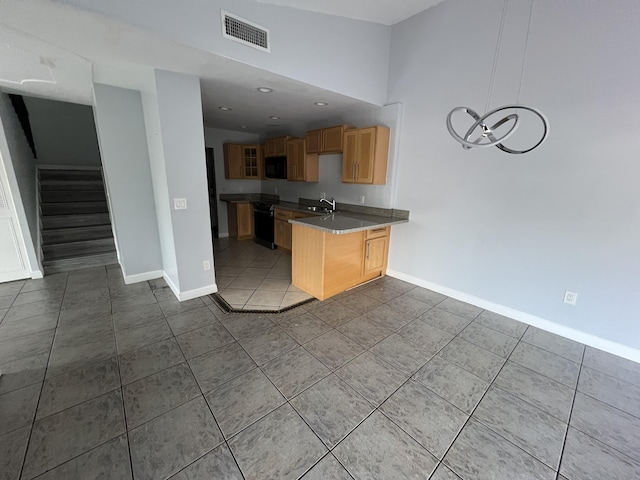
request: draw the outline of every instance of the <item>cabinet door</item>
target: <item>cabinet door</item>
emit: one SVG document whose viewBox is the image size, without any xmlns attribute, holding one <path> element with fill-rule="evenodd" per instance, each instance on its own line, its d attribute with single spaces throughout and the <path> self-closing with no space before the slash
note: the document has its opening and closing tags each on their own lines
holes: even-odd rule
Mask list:
<svg viewBox="0 0 640 480">
<path fill-rule="evenodd" d="M 285 220 L 276 219 L 274 222 L 274 243 L 279 247 L 284 249 L 291 250 L 292 238 L 292 225 Z"/>
<path fill-rule="evenodd" d="M 365 249 L 364 276 L 375 272 L 381 272 L 385 269 L 387 254 L 388 237 L 380 237 L 365 241 Z"/>
<path fill-rule="evenodd" d="M 315 130 L 307 132 L 305 140 L 306 152 L 309 153 L 321 153 L 322 147 L 322 134 L 323 130 Z"/>
<path fill-rule="evenodd" d="M 275 156 L 277 155 L 275 138 L 271 138 L 273 139 L 269 139 L 266 141 L 265 148 L 266 156 L 270 157 L 271 156 Z"/>
<path fill-rule="evenodd" d="M 290 181 L 298 181 L 298 151 L 295 140 L 290 140 L 287 145 L 287 179 Z"/>
<path fill-rule="evenodd" d="M 358 130 L 349 130 L 344 133 L 343 150 L 343 166 L 342 181 L 346 183 L 354 183 L 356 180 L 357 152 L 358 138 Z"/>
<path fill-rule="evenodd" d="M 283 220 L 275 219 L 274 224 L 274 242 L 277 246 L 282 247 L 284 246 L 284 226 L 286 222 Z"/>
<path fill-rule="evenodd" d="M 322 153 L 339 153 L 343 151 L 343 142 L 344 126 L 341 125 L 333 127 L 322 129 Z"/>
<path fill-rule="evenodd" d="M 278 137 L 274 139 L 274 143 L 275 155 L 278 156 L 282 156 L 287 155 L 287 143 L 288 137 Z"/>
<path fill-rule="evenodd" d="M 376 130 L 375 126 L 370 128 L 361 129 L 358 131 L 357 150 L 356 179 L 357 183 L 373 183 L 376 138 Z"/>
<path fill-rule="evenodd" d="M 243 153 L 243 160 L 244 178 L 249 179 L 260 179 L 259 162 L 259 145 L 247 145 L 242 147 Z"/>
<path fill-rule="evenodd" d="M 238 144 L 224 144 L 224 156 L 225 178 L 230 179 L 240 179 L 244 178 L 243 148 L 243 146 Z"/>
<path fill-rule="evenodd" d="M 242 239 L 249 238 L 253 237 L 254 233 L 253 211 L 253 207 L 252 203 L 237 203 L 237 219 L 238 239 Z"/>
</svg>

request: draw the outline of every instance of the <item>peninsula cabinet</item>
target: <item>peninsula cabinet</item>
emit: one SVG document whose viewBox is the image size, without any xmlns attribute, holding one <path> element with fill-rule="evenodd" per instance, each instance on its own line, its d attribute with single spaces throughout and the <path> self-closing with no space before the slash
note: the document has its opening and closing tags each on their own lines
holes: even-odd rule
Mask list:
<svg viewBox="0 0 640 480">
<path fill-rule="evenodd" d="M 321 300 L 324 300 L 361 283 L 386 274 L 390 233 L 390 227 L 383 227 L 376 229 L 342 234 L 338 234 L 297 224 L 292 224 L 292 281 L 293 285 Z"/>
<path fill-rule="evenodd" d="M 288 140 L 287 147 L 287 179 L 290 181 L 313 182 L 317 182 L 319 178 L 319 163 L 318 154 L 307 154 L 305 146 L 305 139 L 298 138 Z"/>
<path fill-rule="evenodd" d="M 292 247 L 292 225 L 287 221 L 295 218 L 303 218 L 312 216 L 312 214 L 285 209 L 276 207 L 274 213 L 274 243 L 280 248 L 290 252 Z"/>
<path fill-rule="evenodd" d="M 223 145 L 224 155 L 225 178 L 230 179 L 260 179 L 262 175 L 262 161 L 260 145 L 253 145 L 231 144 L 228 143 Z"/>
<path fill-rule="evenodd" d="M 375 184 L 386 184 L 386 179 L 390 129 L 383 126 L 375 126 L 365 128 L 348 130 L 344 132 L 343 151 L 343 164 L 342 183 Z"/>
<path fill-rule="evenodd" d="M 282 136 L 269 139 L 266 142 L 266 157 L 281 156 L 287 156 L 287 144 L 290 138 L 289 136 Z"/>
<path fill-rule="evenodd" d="M 343 136 L 346 129 L 354 128 L 346 125 L 335 126 L 311 131 L 307 132 L 305 140 L 307 153 L 328 154 L 343 153 Z"/>
</svg>

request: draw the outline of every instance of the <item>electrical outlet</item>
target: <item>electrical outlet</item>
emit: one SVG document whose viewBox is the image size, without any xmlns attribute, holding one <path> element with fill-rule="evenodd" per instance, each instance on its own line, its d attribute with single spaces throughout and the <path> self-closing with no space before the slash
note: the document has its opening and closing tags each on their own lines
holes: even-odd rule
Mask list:
<svg viewBox="0 0 640 480">
<path fill-rule="evenodd" d="M 204 260 L 203 263 L 203 270 L 205 270 L 206 271 L 211 269 L 211 265 L 209 260 Z"/>
<path fill-rule="evenodd" d="M 327 198 L 326 197 L 326 192 L 321 192 L 320 194 L 320 198 L 323 199 Z"/>
<path fill-rule="evenodd" d="M 564 298 L 564 303 L 572 305 L 575 305 L 577 300 L 578 293 L 569 291 L 565 291 Z"/>
<path fill-rule="evenodd" d="M 365 203 L 365 196 L 363 195 L 361 196 L 360 197 L 360 203 L 363 204 Z"/>
<path fill-rule="evenodd" d="M 174 209 L 176 210 L 187 209 L 187 199 L 185 198 L 174 198 Z"/>
</svg>

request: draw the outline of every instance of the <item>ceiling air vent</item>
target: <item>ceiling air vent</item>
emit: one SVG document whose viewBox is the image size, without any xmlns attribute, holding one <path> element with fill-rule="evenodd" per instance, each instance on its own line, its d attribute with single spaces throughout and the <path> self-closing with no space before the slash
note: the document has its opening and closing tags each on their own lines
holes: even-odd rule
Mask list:
<svg viewBox="0 0 640 480">
<path fill-rule="evenodd" d="M 270 52 L 269 39 L 269 30 L 254 23 L 225 11 L 221 10 L 222 22 L 222 27 L 223 37 L 266 52 Z"/>
</svg>

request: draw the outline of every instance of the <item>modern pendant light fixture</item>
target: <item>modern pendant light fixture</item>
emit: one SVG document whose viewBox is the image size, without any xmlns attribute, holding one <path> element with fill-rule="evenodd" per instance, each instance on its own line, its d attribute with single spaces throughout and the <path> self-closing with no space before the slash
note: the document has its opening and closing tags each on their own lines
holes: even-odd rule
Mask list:
<svg viewBox="0 0 640 480">
<path fill-rule="evenodd" d="M 485 114 L 481 116 L 470 108 L 461 106 L 453 109 L 449 113 L 446 120 L 447 128 L 452 137 L 466 149 L 488 147 L 494 146 L 507 153 L 514 154 L 523 154 L 531 151 L 544 142 L 549 132 L 549 123 L 545 115 L 539 109 L 519 104 L 523 76 L 534 0 L 531 0 L 521 71 L 516 103 L 502 106 L 489 111 L 489 107 L 493 90 L 499 52 L 507 9 L 508 0 L 504 0 L 503 9 L 495 51 L 485 109 Z M 542 124 L 543 130 L 541 138 L 531 147 L 519 150 L 506 147 L 503 143 L 515 133 L 520 125 L 521 120 L 518 110 L 525 110 L 534 113 Z M 452 124 L 452 116 L 457 112 L 463 112 L 471 116 L 474 122 L 463 136 L 459 135 L 455 130 Z M 496 131 L 501 127 L 507 131 L 496 137 Z M 504 111 L 505 116 L 496 115 Z M 493 124 L 492 118 L 497 119 Z"/>
</svg>

